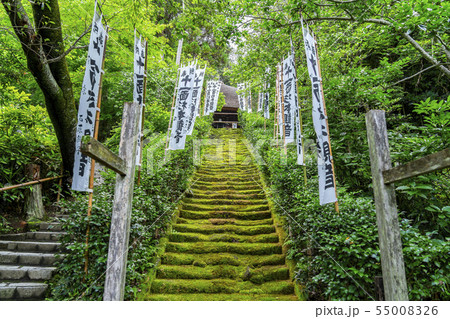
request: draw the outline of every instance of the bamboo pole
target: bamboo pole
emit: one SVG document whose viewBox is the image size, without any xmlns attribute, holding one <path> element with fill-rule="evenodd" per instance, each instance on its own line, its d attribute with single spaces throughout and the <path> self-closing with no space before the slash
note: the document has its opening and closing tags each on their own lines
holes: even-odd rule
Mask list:
<svg viewBox="0 0 450 319">
<path fill-rule="evenodd" d="M 37 184 L 40 184 L 49 181 L 59 179 L 61 179 L 65 176 L 63 175 L 59 175 L 61 176 L 52 177 L 41 179 L 34 181 L 24 183 L 11 186 L 3 187 L 5 188 L 0 188 L 0 192 L 6 191 L 22 187 L 29 186 Z"/>
<path fill-rule="evenodd" d="M 176 95 L 178 85 L 178 81 L 180 73 L 180 69 L 182 68 L 178 68 L 177 73 L 175 84 L 171 109 L 171 113 L 169 122 L 168 127 L 165 146 L 164 164 L 166 161 L 167 157 L 168 145 L 170 137 L 170 133 L 172 126 L 172 120 L 174 111 L 174 107 L 175 103 Z"/>
<path fill-rule="evenodd" d="M 89 188 L 90 190 L 88 204 L 88 213 L 87 211 L 88 222 L 86 234 L 85 260 L 84 270 L 86 276 L 88 272 L 89 244 L 90 228 L 89 224 L 90 218 L 92 214 L 93 200 L 94 178 L 95 170 L 95 161 L 93 158 L 91 161 L 91 168 L 89 182 Z M 105 37 L 104 51 L 103 54 L 101 70 L 99 87 L 96 116 L 94 130 L 94 139 L 98 139 L 100 114 L 102 91 L 103 76 L 105 60 L 106 52 L 106 46 L 108 38 L 108 34 Z M 108 31 L 108 26 L 106 29 L 106 34 Z"/>
<path fill-rule="evenodd" d="M 333 171 L 333 180 L 335 187 L 336 199 L 337 197 L 337 189 L 335 176 L 334 161 L 332 153 L 331 143 L 329 129 L 328 120 L 325 101 L 323 87 L 321 72 L 319 55 L 318 53 L 317 40 L 316 36 L 314 36 L 315 40 L 315 46 L 317 59 L 317 63 L 319 74 L 320 84 L 321 94 L 323 102 L 323 106 L 326 123 L 326 127 L 327 131 L 329 145 L 330 147 L 330 151 L 331 163 Z M 338 214 L 339 212 L 339 208 L 338 201 L 336 201 L 335 204 L 335 209 Z"/>
<path fill-rule="evenodd" d="M 147 89 L 147 65 L 148 59 L 147 55 L 148 51 L 148 43 L 146 40 L 145 55 L 144 77 L 143 101 L 142 110 L 141 118 L 142 116 L 141 126 L 140 131 L 141 129 L 140 144 L 140 164 L 138 168 L 138 171 L 137 186 L 140 186 L 141 176 L 141 171 L 143 155 L 143 144 L 144 138 L 143 134 L 145 125 L 144 126 L 145 116 L 145 105 Z"/>
</svg>

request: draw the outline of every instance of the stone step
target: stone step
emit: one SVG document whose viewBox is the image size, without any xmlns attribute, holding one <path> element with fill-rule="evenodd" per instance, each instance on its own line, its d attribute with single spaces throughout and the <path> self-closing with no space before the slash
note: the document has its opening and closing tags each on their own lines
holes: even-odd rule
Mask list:
<svg viewBox="0 0 450 319">
<path fill-rule="evenodd" d="M 30 281 L 37 280 L 41 281 L 50 280 L 55 269 L 54 267 L 40 267 L 28 266 L 6 265 L 0 265 L 0 280 L 21 280 Z"/>
<path fill-rule="evenodd" d="M 25 241 L 10 241 L 0 240 L 0 250 L 17 251 L 40 252 L 58 252 L 61 244 L 57 242 L 47 242 Z"/>
<path fill-rule="evenodd" d="M 298 301 L 298 298 L 294 295 L 261 294 L 253 294 L 249 293 L 243 294 L 210 294 L 212 293 L 198 294 L 191 293 L 187 294 L 177 294 L 179 293 L 170 294 L 164 293 L 166 294 L 151 294 L 146 296 L 145 300 L 152 301 Z"/>
<path fill-rule="evenodd" d="M 170 242 L 222 242 L 245 243 L 279 243 L 279 236 L 275 233 L 271 234 L 253 235 L 252 236 L 231 234 L 226 233 L 216 234 L 211 234 L 207 235 L 199 233 L 183 233 L 177 232 L 169 235 Z"/>
<path fill-rule="evenodd" d="M 212 174 L 196 173 L 192 176 L 194 180 L 198 179 L 201 181 L 221 182 L 228 181 L 236 182 L 243 181 L 243 182 L 255 180 L 259 181 L 260 179 L 259 175 L 256 173 L 245 173 L 231 172 L 227 174 L 220 174 L 216 173 Z"/>
<path fill-rule="evenodd" d="M 192 187 L 202 189 L 208 188 L 214 190 L 233 189 L 237 190 L 250 189 L 257 189 L 262 190 L 262 184 L 258 180 L 242 181 L 221 180 L 223 181 L 209 181 L 195 180 L 195 178 Z"/>
<path fill-rule="evenodd" d="M 174 253 L 166 252 L 162 257 L 162 264 L 171 265 L 193 265 L 199 267 L 203 267 L 207 265 L 226 265 L 258 267 L 272 265 L 285 265 L 285 258 L 283 254 L 260 255 L 245 255 L 226 253 L 208 253 L 200 254 L 178 253 Z"/>
<path fill-rule="evenodd" d="M 216 208 L 218 211 L 227 212 L 254 212 L 267 211 L 271 208 L 266 204 L 259 205 L 226 205 L 220 206 Z M 211 207 L 211 205 L 192 204 L 183 202 L 181 206 L 183 210 L 196 211 L 210 211 L 214 210 L 214 207 Z"/>
<path fill-rule="evenodd" d="M 44 223 L 40 223 L 40 231 L 46 231 L 55 232 L 62 231 L 62 224 L 59 222 L 42 222 Z"/>
<path fill-rule="evenodd" d="M 254 205 L 268 205 L 268 201 L 265 199 L 251 199 L 247 200 L 243 199 L 201 199 L 196 197 L 193 197 L 189 198 L 184 198 L 182 202 L 192 204 L 199 205 L 203 205 L 214 206 L 220 209 L 220 207 L 227 205 L 249 206 Z"/>
<path fill-rule="evenodd" d="M 187 219 L 227 219 L 250 220 L 258 220 L 267 219 L 272 217 L 270 210 L 254 212 L 246 212 L 224 211 L 197 211 L 181 209 L 180 212 L 180 217 Z"/>
<path fill-rule="evenodd" d="M 215 192 L 210 194 L 204 193 L 196 192 L 194 198 L 199 199 L 204 199 L 213 200 L 220 199 L 241 200 L 254 200 L 252 199 L 266 200 L 266 196 L 264 192 L 260 191 L 257 192 L 259 193 L 251 194 L 242 194 L 235 192 Z"/>
<path fill-rule="evenodd" d="M 19 241 L 58 241 L 60 237 L 66 234 L 65 232 L 51 232 L 41 231 L 38 231 L 34 232 L 29 232 L 25 233 L 13 234 L 4 235 L 0 236 L 0 240 Z"/>
<path fill-rule="evenodd" d="M 225 186 L 221 189 L 217 189 L 213 190 L 209 188 L 202 186 L 197 187 L 194 185 L 191 189 L 194 196 L 211 195 L 221 196 L 224 195 L 236 195 L 240 196 L 253 195 L 257 195 L 264 194 L 263 190 L 259 186 L 256 188 L 252 188 L 244 187 L 241 189 L 231 186 Z"/>
<path fill-rule="evenodd" d="M 166 252 L 173 252 L 194 254 L 209 253 L 232 253 L 246 255 L 259 255 L 282 254 L 282 248 L 281 244 L 269 243 L 234 243 L 208 242 L 186 243 L 178 243 L 170 242 L 166 244 Z"/>
<path fill-rule="evenodd" d="M 209 167 L 203 166 L 196 171 L 201 174 L 221 174 L 242 173 L 253 173 L 258 174 L 258 170 L 256 166 L 252 165 L 228 165 L 224 167 Z"/>
<path fill-rule="evenodd" d="M 255 235 L 268 234 L 275 233 L 275 227 L 272 225 L 256 225 L 252 226 L 234 225 L 227 225 L 229 224 L 221 225 L 195 224 L 176 224 L 173 226 L 173 230 L 184 233 L 190 233 L 213 234 L 226 233 L 240 235 Z"/>
<path fill-rule="evenodd" d="M 178 293 L 214 293 L 245 294 L 249 293 L 258 294 L 294 294 L 294 286 L 292 282 L 288 281 L 272 281 L 258 285 L 254 284 L 249 281 L 238 281 L 227 279 L 197 280 L 183 279 L 155 279 L 152 284 L 151 291 L 158 294 L 167 293 L 171 294 Z"/>
<path fill-rule="evenodd" d="M 177 224 L 194 224 L 217 225 L 234 225 L 245 226 L 268 225 L 273 225 L 273 220 L 269 218 L 270 219 L 252 220 L 240 220 L 233 218 L 221 218 L 199 219 L 193 219 L 177 218 Z"/>
<path fill-rule="evenodd" d="M 30 266 L 50 266 L 54 264 L 54 262 L 63 258 L 64 258 L 64 255 L 56 255 L 52 253 L 40 253 L 18 252 L 4 251 L 0 251 L 0 263 L 3 264 L 27 265 Z"/>
<path fill-rule="evenodd" d="M 0 300 L 33 300 L 44 299 L 48 285 L 44 283 L 32 282 L 21 283 L 13 282 L 2 282 L 0 285 Z"/>
<path fill-rule="evenodd" d="M 249 281 L 255 284 L 261 284 L 265 282 L 289 279 L 289 269 L 285 266 L 266 266 L 258 268 L 254 268 L 243 266 L 222 265 L 208 266 L 203 267 L 191 266 L 167 265 L 160 265 L 157 270 L 157 277 L 160 279 L 232 279 L 236 280 Z"/>
</svg>

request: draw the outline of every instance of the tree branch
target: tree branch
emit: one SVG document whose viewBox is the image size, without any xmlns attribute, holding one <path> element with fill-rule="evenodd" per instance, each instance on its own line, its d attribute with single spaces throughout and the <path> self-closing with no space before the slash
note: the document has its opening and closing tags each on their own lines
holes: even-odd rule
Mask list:
<svg viewBox="0 0 450 319">
<path fill-rule="evenodd" d="M 423 58 L 439 68 L 446 76 L 450 78 L 450 70 L 431 56 L 423 47 L 408 34 L 404 32 L 399 31 L 398 33 L 404 38 L 421 54 Z M 316 21 L 323 20 L 334 21 L 338 20 L 345 21 L 352 21 L 356 22 L 358 21 L 362 23 L 371 23 L 383 25 L 393 27 L 392 23 L 386 20 L 382 19 L 368 19 L 356 20 L 349 17 L 318 17 L 314 18 L 310 18 L 305 21 Z"/>
<path fill-rule="evenodd" d="M 387 88 L 391 87 L 408 80 L 413 78 L 421 74 L 422 73 L 427 71 L 433 68 L 437 67 L 441 65 L 450 65 L 450 63 L 440 63 L 433 65 L 422 70 L 411 76 L 407 77 L 392 84 L 387 87 L 385 88 Z"/>
<path fill-rule="evenodd" d="M 71 51 L 75 49 L 79 49 L 89 47 L 87 46 L 77 46 L 77 43 L 90 31 L 91 27 L 91 24 L 89 27 L 84 30 L 84 31 L 80 36 L 72 45 L 72 46 L 61 55 L 58 57 L 52 59 L 48 59 L 46 62 L 47 64 L 51 64 L 52 63 L 57 62 L 66 57 Z"/>
<path fill-rule="evenodd" d="M 330 0 L 325 0 L 327 1 L 339 4 L 345 4 L 358 2 L 360 0 L 350 0 L 346 1 Z"/>
</svg>

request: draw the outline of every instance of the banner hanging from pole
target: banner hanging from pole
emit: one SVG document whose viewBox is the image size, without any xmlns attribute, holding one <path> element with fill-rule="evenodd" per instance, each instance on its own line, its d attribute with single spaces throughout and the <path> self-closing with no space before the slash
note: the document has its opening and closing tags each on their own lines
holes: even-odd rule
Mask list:
<svg viewBox="0 0 450 319">
<path fill-rule="evenodd" d="M 209 113 L 207 114 L 214 113 L 217 109 L 218 99 L 219 97 L 221 85 L 221 82 L 219 81 L 211 81 L 211 91 L 209 105 Z"/>
<path fill-rule="evenodd" d="M 314 128 L 317 136 L 318 164 L 319 182 L 319 190 L 320 204 L 323 205 L 337 201 L 336 190 L 330 144 L 329 133 L 327 118 L 325 114 L 325 102 L 323 96 L 322 82 L 320 76 L 316 46 L 316 41 L 309 30 L 302 26 L 303 36 L 308 69 L 312 86 L 312 94 L 313 108 L 312 112 Z"/>
<path fill-rule="evenodd" d="M 144 97 L 144 79 L 146 75 L 145 73 L 146 51 L 146 41 L 141 39 L 136 36 L 136 29 L 135 32 L 134 59 L 134 80 L 133 101 L 138 104 L 141 110 L 140 114 L 143 114 L 143 108 L 145 104 Z M 142 115 L 139 120 L 138 137 L 137 141 L 136 158 L 136 166 L 141 166 L 141 137 L 143 136 L 142 127 Z"/>
<path fill-rule="evenodd" d="M 283 62 L 283 72 L 282 76 L 283 88 L 284 88 L 283 92 L 284 112 L 283 117 L 284 115 L 285 137 L 285 144 L 293 143 L 294 139 L 295 111 L 297 103 L 297 98 L 295 90 L 296 84 L 296 80 L 294 60 L 292 55 L 289 55 Z"/>
<path fill-rule="evenodd" d="M 177 53 L 176 60 L 176 64 L 177 66 L 180 65 L 181 61 L 181 57 L 183 44 L 183 39 L 180 39 L 178 43 Z"/>
<path fill-rule="evenodd" d="M 91 158 L 85 155 L 80 152 L 81 141 L 84 136 L 88 135 L 93 137 L 96 118 L 96 113 L 100 111 L 98 108 L 98 102 L 100 86 L 100 81 L 102 70 L 102 64 L 104 55 L 107 33 L 106 29 L 102 23 L 102 16 L 98 14 L 95 9 L 93 20 L 84 77 L 81 92 L 78 113 L 78 122 L 76 130 L 76 146 L 73 173 L 72 190 L 77 191 L 90 191 L 89 186 L 89 179 L 91 168 Z"/>
<path fill-rule="evenodd" d="M 191 135 L 193 131 L 195 123 L 196 117 L 198 116 L 199 112 L 200 101 L 206 67 L 203 69 L 197 69 L 195 72 L 195 77 L 192 92 L 192 100 L 191 100 L 189 116 L 187 127 L 187 135 Z"/>
<path fill-rule="evenodd" d="M 244 83 L 238 83 L 237 87 L 237 91 L 241 92 L 238 94 L 239 108 L 242 111 L 244 111 L 245 107 L 245 96 L 243 92 L 243 91 L 245 88 L 245 87 Z"/>
<path fill-rule="evenodd" d="M 246 84 L 248 90 L 246 94 L 247 109 L 248 113 L 252 113 L 252 107 L 251 92 L 251 88 L 249 84 L 247 82 L 247 86 Z"/>
<path fill-rule="evenodd" d="M 195 68 L 193 64 L 192 66 L 186 66 L 181 68 L 175 105 L 175 110 L 172 126 L 172 128 L 169 145 L 169 149 L 172 150 L 184 149 L 185 145 L 188 116 L 189 111 L 188 107 L 191 103 L 192 99 L 192 89 L 195 77 Z"/>
</svg>

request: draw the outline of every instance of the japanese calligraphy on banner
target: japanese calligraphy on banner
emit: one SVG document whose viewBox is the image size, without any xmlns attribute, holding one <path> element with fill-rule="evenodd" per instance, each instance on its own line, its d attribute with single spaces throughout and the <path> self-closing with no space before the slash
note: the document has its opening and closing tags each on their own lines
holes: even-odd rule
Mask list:
<svg viewBox="0 0 450 319">
<path fill-rule="evenodd" d="M 267 92 L 265 93 L 264 94 L 264 104 L 263 108 L 264 114 L 264 118 L 268 119 L 270 118 L 269 103 L 269 93 Z"/>
<path fill-rule="evenodd" d="M 192 134 L 196 118 L 198 116 L 199 112 L 200 100 L 206 68 L 204 69 L 197 69 L 195 72 L 195 76 L 192 91 L 192 98 L 188 114 L 189 115 L 187 125 L 187 136 Z"/>
<path fill-rule="evenodd" d="M 217 110 L 218 102 L 221 86 L 221 82 L 219 81 L 215 81 L 213 88 L 212 94 L 213 102 L 212 108 L 212 112 L 214 112 Z"/>
<path fill-rule="evenodd" d="M 250 85 L 247 84 L 247 90 L 248 90 L 246 94 L 246 105 L 248 113 L 252 113 L 252 107 L 251 92 Z"/>
<path fill-rule="evenodd" d="M 141 109 L 140 114 L 143 114 L 144 98 L 144 82 L 146 61 L 146 41 L 139 38 L 135 36 L 134 53 L 134 80 L 133 101 L 137 103 Z M 139 120 L 139 131 L 137 140 L 136 161 L 136 165 L 139 166 L 141 165 L 141 148 L 142 126 L 142 115 Z"/>
<path fill-rule="evenodd" d="M 294 60 L 293 55 L 288 55 L 290 56 L 281 63 L 283 63 L 282 74 L 283 89 L 284 115 L 283 113 L 284 118 L 285 140 L 285 144 L 293 143 L 295 135 L 294 132 L 295 119 L 294 117 L 298 102 L 296 91 L 296 78 Z"/>
<path fill-rule="evenodd" d="M 331 152 L 331 147 L 329 141 L 329 133 L 327 120 L 324 109 L 325 104 L 322 93 L 322 84 L 319 71 L 316 46 L 316 42 L 312 35 L 307 29 L 303 28 L 303 34 L 309 74 L 312 85 L 312 90 L 313 110 L 312 112 L 314 127 L 317 137 L 318 161 L 319 185 L 320 204 L 322 205 L 337 201 Z"/>
<path fill-rule="evenodd" d="M 192 66 L 181 67 L 176 100 L 172 128 L 169 145 L 169 149 L 172 150 L 184 149 L 186 137 L 189 108 L 191 104 L 193 87 L 195 76 L 195 68 L 192 64 Z"/>
<path fill-rule="evenodd" d="M 239 109 L 243 111 L 245 108 L 245 96 L 242 91 L 243 89 L 244 91 L 245 87 L 244 83 L 238 83 L 237 88 L 238 92 L 239 90 L 240 92 L 238 96 L 239 105 Z"/>
<path fill-rule="evenodd" d="M 78 122 L 76 130 L 76 143 L 75 158 L 73 172 L 72 190 L 77 191 L 89 191 L 89 179 L 91 167 L 91 158 L 81 153 L 80 149 L 82 137 L 88 135 L 94 137 L 94 132 L 96 117 L 96 112 L 99 111 L 98 106 L 99 91 L 103 60 L 107 34 L 106 30 L 102 23 L 102 16 L 95 12 L 94 14 L 89 45 L 85 71 L 81 92 L 78 113 Z"/>
<path fill-rule="evenodd" d="M 278 63 L 277 68 L 277 76 L 278 96 L 278 102 L 277 100 L 278 106 L 278 131 L 279 136 L 283 137 L 283 125 L 282 106 L 282 100 L 281 96 L 282 92 L 281 77 L 281 67 Z"/>
<path fill-rule="evenodd" d="M 204 113 L 204 115 L 208 115 L 209 113 L 209 102 L 211 98 L 211 93 L 212 89 L 211 85 L 211 81 L 208 81 L 207 84 L 205 96 Z"/>
<path fill-rule="evenodd" d="M 207 84 L 207 94 L 205 100 L 205 109 L 206 115 L 207 115 L 216 111 L 218 102 L 219 94 L 220 94 L 221 82 L 219 81 L 208 81 Z"/>
<path fill-rule="evenodd" d="M 263 93 L 261 92 L 259 92 L 258 95 L 258 105 L 257 112 L 262 112 L 263 97 Z"/>
</svg>

